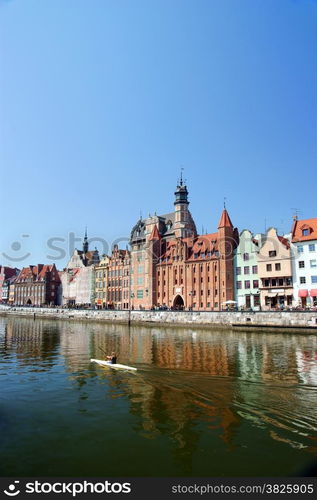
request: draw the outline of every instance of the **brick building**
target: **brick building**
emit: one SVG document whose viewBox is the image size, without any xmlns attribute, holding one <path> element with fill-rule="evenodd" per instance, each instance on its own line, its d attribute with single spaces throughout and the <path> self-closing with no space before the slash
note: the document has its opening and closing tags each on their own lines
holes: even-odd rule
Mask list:
<svg viewBox="0 0 317 500">
<path fill-rule="evenodd" d="M 119 249 L 117 245 L 114 246 L 111 257 L 109 258 L 107 278 L 108 278 L 107 285 L 107 304 L 108 308 L 121 309 L 129 309 L 129 285 L 130 263 L 130 251 Z"/>
<path fill-rule="evenodd" d="M 59 274 L 56 268 L 55 264 L 49 265 L 38 264 L 37 266 L 31 265 L 22 269 L 14 283 L 14 303 L 18 305 L 34 305 L 38 306 L 45 305 L 57 305 L 58 288 L 60 284 Z"/>
<path fill-rule="evenodd" d="M 134 309 L 149 309 L 156 306 L 179 309 L 208 310 L 221 310 L 226 302 L 234 299 L 234 293 L 233 252 L 238 242 L 238 232 L 233 226 L 227 210 L 223 210 L 219 223 L 217 232 L 198 236 L 194 221 L 188 208 L 189 204 L 187 187 L 181 178 L 175 192 L 174 212 L 160 216 L 155 215 L 145 219 L 140 219 L 133 229 L 131 235 L 131 304 Z"/>
</svg>

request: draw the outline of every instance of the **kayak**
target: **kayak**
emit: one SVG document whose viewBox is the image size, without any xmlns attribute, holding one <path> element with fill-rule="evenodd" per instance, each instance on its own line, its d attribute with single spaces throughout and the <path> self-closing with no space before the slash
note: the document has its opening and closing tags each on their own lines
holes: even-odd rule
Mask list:
<svg viewBox="0 0 317 500">
<path fill-rule="evenodd" d="M 109 361 L 100 360 L 96 359 L 92 359 L 89 361 L 94 362 L 102 366 L 104 366 L 116 369 L 121 369 L 137 371 L 137 368 L 129 366 L 122 364 L 117 363 L 113 364 Z"/>
</svg>

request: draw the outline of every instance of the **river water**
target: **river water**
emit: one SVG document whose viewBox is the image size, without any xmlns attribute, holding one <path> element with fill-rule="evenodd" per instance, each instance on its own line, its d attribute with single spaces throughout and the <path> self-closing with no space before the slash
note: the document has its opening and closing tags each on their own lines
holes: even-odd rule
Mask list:
<svg viewBox="0 0 317 500">
<path fill-rule="evenodd" d="M 285 476 L 310 474 L 317 459 L 317 337 L 313 335 L 279 334 L 221 331 L 207 329 L 127 326 L 112 324 L 0 317 L 0 476 L 266 476 Z M 90 362 L 91 358 L 102 359 L 114 349 L 118 355 L 118 362 L 138 367 L 137 373 L 101 367 Z"/>
</svg>

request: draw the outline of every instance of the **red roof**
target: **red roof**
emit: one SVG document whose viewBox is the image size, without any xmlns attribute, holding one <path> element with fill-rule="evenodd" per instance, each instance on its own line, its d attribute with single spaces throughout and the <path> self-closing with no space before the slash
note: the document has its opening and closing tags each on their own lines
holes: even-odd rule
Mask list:
<svg viewBox="0 0 317 500">
<path fill-rule="evenodd" d="M 278 236 L 279 241 L 288 249 L 290 248 L 290 244 L 288 240 L 285 238 L 281 236 Z"/>
<path fill-rule="evenodd" d="M 294 220 L 292 232 L 292 242 L 301 242 L 313 240 L 317 240 L 317 218 L 312 218 L 310 219 L 298 220 Z M 303 231 L 307 232 L 308 230 L 308 235 L 303 235 Z"/>
<path fill-rule="evenodd" d="M 161 239 L 161 237 L 158 230 L 157 225 L 155 224 L 151 233 L 150 238 L 149 236 L 149 241 L 156 241 L 160 239 Z"/>
<path fill-rule="evenodd" d="M 187 251 L 187 258 L 185 257 L 184 261 L 191 261 L 208 260 L 218 258 L 218 256 L 216 253 L 218 250 L 218 233 L 212 233 L 194 237 L 196 238 L 191 237 L 180 239 L 185 244 Z M 165 254 L 162 255 L 162 259 L 170 259 L 173 255 L 174 248 L 176 247 L 179 240 L 176 239 L 169 241 L 168 240 Z"/>
<path fill-rule="evenodd" d="M 224 227 L 228 227 L 233 228 L 233 225 L 230 218 L 228 213 L 226 209 L 224 209 L 222 213 L 220 221 L 218 227 L 218 229 Z"/>
<path fill-rule="evenodd" d="M 53 271 L 56 271 L 55 280 L 55 281 L 59 281 L 59 275 L 55 266 L 55 264 L 49 265 L 38 264 L 37 266 L 31 265 L 22 269 L 20 273 L 17 278 L 16 283 L 20 283 L 26 281 L 24 280 L 29 279 L 31 278 L 33 282 L 35 281 L 39 281 L 45 278 L 46 274 Z"/>
</svg>

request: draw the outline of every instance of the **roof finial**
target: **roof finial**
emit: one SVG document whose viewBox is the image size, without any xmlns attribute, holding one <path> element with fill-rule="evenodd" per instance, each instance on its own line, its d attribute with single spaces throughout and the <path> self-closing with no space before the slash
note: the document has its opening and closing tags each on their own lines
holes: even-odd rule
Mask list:
<svg viewBox="0 0 317 500">
<path fill-rule="evenodd" d="M 224 198 L 224 209 L 226 209 L 226 202 L 227 198 L 225 196 Z"/>
<path fill-rule="evenodd" d="M 180 182 L 180 186 L 183 186 L 183 174 L 184 168 L 185 167 L 181 166 Z"/>
</svg>

